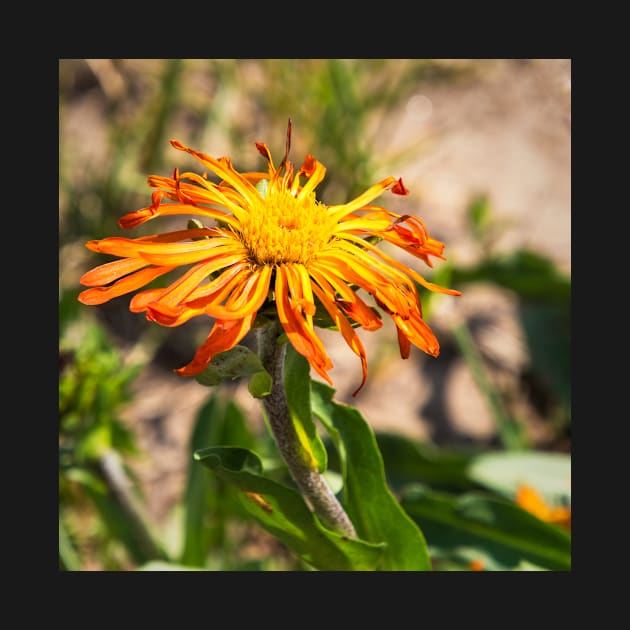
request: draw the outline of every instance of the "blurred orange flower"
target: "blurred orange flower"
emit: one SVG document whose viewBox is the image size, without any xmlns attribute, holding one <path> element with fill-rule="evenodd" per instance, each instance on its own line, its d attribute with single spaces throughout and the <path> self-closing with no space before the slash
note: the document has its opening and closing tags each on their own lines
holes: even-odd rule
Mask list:
<svg viewBox="0 0 630 630">
<path fill-rule="evenodd" d="M 248 333 L 259 310 L 271 305 L 292 345 L 329 384 L 332 363 L 314 329 L 313 315 L 323 306 L 353 352 L 361 359 L 363 377 L 355 396 L 368 378 L 365 349 L 354 329 L 357 325 L 370 332 L 383 326 L 380 314 L 356 292 L 361 288 L 373 297 L 375 304 L 392 318 L 397 330 L 401 357 L 408 358 L 411 343 L 433 357 L 439 354 L 439 343 L 423 317 L 416 282 L 430 290 L 453 295 L 461 293 L 433 284 L 377 248 L 372 241 L 383 239 L 432 266 L 431 256 L 442 259 L 443 244 L 431 237 L 418 217 L 394 213 L 370 203 L 387 189 L 398 195 L 409 194 L 401 179 L 387 177 L 348 203 L 328 207 L 316 199 L 315 189 L 325 176 L 326 167 L 309 154 L 296 172 L 288 158 L 292 123 L 288 126 L 285 157 L 277 168 L 265 143 L 255 145 L 268 162 L 268 172 L 237 172 L 228 157 L 213 158 L 171 139 L 172 147 L 190 154 L 221 179 L 217 184 L 195 173 L 175 170 L 172 177 L 149 175 L 148 184 L 155 189 L 151 205 L 121 217 L 118 225 L 127 230 L 160 216 L 191 215 L 214 221 L 210 228 L 197 220 L 189 222 L 188 229 L 136 238 L 111 237 L 86 243 L 88 249 L 119 258 L 88 271 L 79 281 L 90 288 L 78 295 L 82 304 L 97 305 L 145 286 L 158 277 L 187 266 L 182 275 L 165 288 L 150 288 L 135 294 L 130 303 L 131 312 L 145 312 L 148 319 L 166 327 L 179 326 L 194 317 L 206 314 L 215 320 L 208 336 L 189 363 L 175 371 L 187 377 L 202 372 L 216 354 L 231 349 Z"/>
<path fill-rule="evenodd" d="M 549 506 L 542 496 L 533 488 L 525 484 L 523 484 L 518 487 L 515 499 L 516 503 L 522 508 L 544 521 L 559 525 L 569 530 L 571 529 L 571 508 L 560 506 L 553 507 Z"/>
</svg>

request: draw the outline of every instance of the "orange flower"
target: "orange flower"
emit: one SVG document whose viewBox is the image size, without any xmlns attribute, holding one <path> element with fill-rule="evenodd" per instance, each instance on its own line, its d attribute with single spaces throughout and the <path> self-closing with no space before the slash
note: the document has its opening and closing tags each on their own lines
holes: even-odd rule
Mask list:
<svg viewBox="0 0 630 630">
<path fill-rule="evenodd" d="M 571 509 L 563 506 L 550 507 L 541 495 L 531 487 L 525 484 L 521 484 L 517 490 L 515 500 L 520 507 L 544 521 L 559 525 L 569 530 L 571 529 Z"/>
<path fill-rule="evenodd" d="M 190 154 L 220 178 L 219 184 L 195 173 L 175 170 L 172 177 L 149 175 L 148 182 L 154 189 L 151 205 L 123 216 L 118 223 L 124 229 L 134 228 L 159 216 L 194 215 L 215 223 L 207 228 L 198 220 L 188 223 L 188 229 L 132 239 L 115 237 L 85 243 L 90 250 L 119 257 L 84 274 L 80 282 L 89 288 L 79 295 L 80 302 L 93 306 L 144 287 L 157 277 L 187 266 L 181 276 L 165 288 L 145 289 L 131 298 L 130 311 L 146 313 L 147 319 L 171 328 L 203 314 L 216 320 L 208 336 L 189 363 L 175 371 L 188 377 L 202 372 L 216 354 L 232 349 L 251 329 L 256 315 L 263 307 L 275 305 L 278 318 L 292 345 L 329 384 L 333 384 L 327 372 L 334 367 L 314 329 L 314 316 L 318 307 L 325 309 L 349 346 L 361 359 L 363 375 L 357 394 L 367 379 L 366 353 L 354 326 L 372 331 L 382 327 L 381 316 L 357 292 L 362 288 L 396 324 L 401 357 L 408 358 L 411 343 L 432 356 L 439 356 L 439 343 L 423 318 L 416 282 L 433 291 L 455 295 L 460 292 L 435 285 L 374 246 L 373 237 L 387 241 L 432 266 L 430 256 L 441 258 L 444 244 L 430 237 L 421 220 L 412 215 L 399 215 L 370 203 L 387 189 L 399 195 L 409 194 L 401 180 L 389 176 L 346 204 L 327 206 L 316 199 L 315 188 L 324 178 L 326 167 L 309 154 L 296 172 L 288 157 L 292 125 L 289 121 L 285 156 L 277 169 L 264 142 L 255 145 L 268 162 L 268 172 L 237 172 L 228 157 L 214 158 L 171 140 L 172 147 Z"/>
<path fill-rule="evenodd" d="M 476 559 L 474 559 L 470 561 L 469 565 L 469 569 L 472 571 L 484 571 L 485 569 L 485 564 L 482 560 Z"/>
</svg>

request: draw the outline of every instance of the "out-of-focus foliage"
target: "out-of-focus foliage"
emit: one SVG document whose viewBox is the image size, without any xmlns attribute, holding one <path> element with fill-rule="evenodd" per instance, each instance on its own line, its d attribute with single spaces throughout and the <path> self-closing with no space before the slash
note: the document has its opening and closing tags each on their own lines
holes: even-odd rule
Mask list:
<svg viewBox="0 0 630 630">
<path fill-rule="evenodd" d="M 523 329 L 530 359 L 527 369 L 523 376 L 545 406 L 547 416 L 553 419 L 559 432 L 570 431 L 571 406 L 571 278 L 559 270 L 549 258 L 528 249 L 519 249 L 506 253 L 495 253 L 494 240 L 502 229 L 494 217 L 488 198 L 481 196 L 473 200 L 468 209 L 469 228 L 476 240 L 482 254 L 475 265 L 461 266 L 446 264 L 435 272 L 436 282 L 466 290 L 468 286 L 480 283 L 507 290 L 517 297 L 519 320 Z M 487 383 L 478 355 L 465 324 L 454 329 L 455 339 L 492 406 L 499 431 L 507 445 L 517 446 L 522 443 L 523 436 L 506 415 L 502 403 Z M 431 301 L 440 298 L 429 293 L 425 302 L 427 309 L 431 307 Z"/>
<path fill-rule="evenodd" d="M 60 562 L 67 568 L 74 568 L 77 562 L 77 553 L 73 545 L 97 544 L 101 550 L 100 559 L 107 568 L 121 568 L 130 557 L 137 561 L 145 560 L 145 552 L 108 486 L 107 461 L 115 454 L 134 455 L 138 453 L 133 434 L 120 420 L 117 414 L 123 404 L 130 400 L 129 386 L 139 370 L 139 366 L 125 366 L 120 355 L 100 325 L 84 318 L 65 328 L 65 335 L 60 339 L 59 421 Z M 81 524 L 80 514 L 87 511 L 89 527 Z M 98 509 L 97 514 L 91 510 L 95 505 Z M 121 540 L 126 549 L 120 549 Z"/>
</svg>

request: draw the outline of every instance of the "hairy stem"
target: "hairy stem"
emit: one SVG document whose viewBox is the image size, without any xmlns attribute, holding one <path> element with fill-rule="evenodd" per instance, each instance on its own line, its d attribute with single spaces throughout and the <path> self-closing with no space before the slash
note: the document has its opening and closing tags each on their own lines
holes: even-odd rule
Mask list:
<svg viewBox="0 0 630 630">
<path fill-rule="evenodd" d="M 284 383 L 284 369 L 286 345 L 278 343 L 278 338 L 283 330 L 276 321 L 258 329 L 258 353 L 265 368 L 273 378 L 271 393 L 263 399 L 265 409 L 274 438 L 291 475 L 309 506 L 326 526 L 352 538 L 358 537 L 348 516 L 330 488 L 324 477 L 315 469 L 311 468 L 302 456 L 302 449 L 292 421 L 286 399 Z"/>
</svg>

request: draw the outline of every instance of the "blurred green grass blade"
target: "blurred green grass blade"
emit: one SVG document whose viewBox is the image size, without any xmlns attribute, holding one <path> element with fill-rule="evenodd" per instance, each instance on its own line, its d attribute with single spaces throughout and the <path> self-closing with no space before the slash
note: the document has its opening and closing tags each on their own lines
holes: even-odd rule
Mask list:
<svg viewBox="0 0 630 630">
<path fill-rule="evenodd" d="M 77 298 L 80 292 L 79 289 L 67 290 L 61 292 L 59 299 L 58 311 L 59 333 L 59 340 L 63 339 L 67 328 L 69 324 L 76 320 L 81 312 L 81 304 Z"/>
<path fill-rule="evenodd" d="M 107 486 L 108 493 L 107 498 L 111 498 L 110 516 L 113 524 L 125 523 L 129 535 L 124 538 L 128 543 L 130 535 L 146 559 L 165 560 L 169 559 L 161 541 L 155 530 L 154 524 L 147 515 L 144 504 L 134 491 L 134 485 L 130 479 L 121 456 L 118 452 L 111 450 L 103 453 L 99 459 L 99 471 Z"/>
<path fill-rule="evenodd" d="M 146 120 L 153 121 L 141 148 L 141 171 L 148 173 L 154 172 L 161 164 L 161 154 L 162 146 L 166 144 L 166 132 L 176 107 L 180 101 L 179 87 L 183 68 L 183 61 L 179 59 L 168 59 L 166 63 L 162 77 L 161 89 L 157 91 L 156 101 L 153 105 L 154 112 L 147 113 Z"/>
<path fill-rule="evenodd" d="M 59 518 L 59 557 L 64 569 L 68 571 L 81 571 L 81 563 L 80 558 L 72 543 L 71 539 L 60 515 Z"/>
<path fill-rule="evenodd" d="M 202 567 L 207 564 L 208 555 L 212 546 L 221 546 L 225 538 L 226 519 L 234 512 L 234 502 L 229 496 L 221 481 L 211 474 L 194 459 L 194 452 L 200 449 L 221 444 L 229 444 L 245 448 L 252 448 L 255 443 L 255 438 L 248 427 L 247 420 L 241 409 L 231 400 L 225 402 L 218 390 L 214 390 L 208 400 L 199 410 L 190 440 L 190 458 L 183 501 L 184 538 L 182 551 L 179 560 L 182 564 Z"/>
<path fill-rule="evenodd" d="M 67 480 L 75 482 L 83 486 L 88 487 L 93 491 L 98 493 L 105 494 L 107 493 L 107 486 L 103 480 L 93 472 L 83 467 L 75 466 L 64 471 L 64 475 Z"/>
<path fill-rule="evenodd" d="M 240 495 L 245 509 L 259 522 L 261 526 L 280 540 L 303 560 L 316 569 L 329 571 L 374 570 L 383 550 L 383 545 L 344 537 L 323 527 L 306 505 L 300 494 L 294 490 L 264 476 L 260 458 L 253 451 L 235 447 L 212 447 L 196 451 L 195 458 L 226 481 L 235 485 L 242 491 Z"/>
<path fill-rule="evenodd" d="M 313 410 L 329 431 L 341 454 L 343 484 L 343 504 L 360 537 L 373 542 L 385 541 L 387 545 L 378 570 L 403 570 L 412 571 L 431 570 L 431 565 L 423 533 L 401 507 L 387 485 L 382 458 L 372 429 L 355 408 L 339 404 L 332 400 L 335 390 L 321 383 L 313 381 L 312 388 Z"/>
<path fill-rule="evenodd" d="M 132 492 L 131 486 L 118 453 L 111 451 L 103 454 L 94 472 L 84 469 L 76 468 L 68 472 L 67 476 L 80 485 L 98 513 L 99 519 L 105 527 L 108 537 L 120 543 L 125 549 L 131 560 L 137 563 L 142 563 L 152 560 L 166 560 L 167 556 L 154 532 L 151 524 L 144 513 L 143 507 Z"/>
<path fill-rule="evenodd" d="M 494 559 L 500 566 L 515 568 L 524 560 L 549 570 L 566 571 L 571 569 L 571 538 L 569 534 L 557 527 L 544 522 L 507 500 L 470 493 L 458 497 L 433 491 L 420 484 L 412 484 L 405 489 L 401 504 L 409 515 L 421 526 L 430 547 L 436 547 L 443 551 L 453 550 L 464 546 L 474 548 Z"/>
<path fill-rule="evenodd" d="M 488 402 L 497 432 L 502 443 L 506 449 L 521 449 L 528 447 L 528 441 L 523 426 L 515 421 L 507 411 L 501 397 L 489 379 L 481 357 L 466 323 L 460 323 L 453 327 L 452 332 L 464 359 L 471 370 L 474 380 Z"/>
<path fill-rule="evenodd" d="M 520 315 L 523 327 L 531 357 L 532 368 L 545 385 L 565 407 L 567 417 L 570 418 L 571 410 L 571 313 L 570 306 L 563 304 L 526 301 L 522 301 L 520 305 Z"/>
<path fill-rule="evenodd" d="M 324 445 L 318 434 L 312 415 L 310 398 L 311 394 L 310 366 L 307 360 L 293 348 L 293 344 L 288 344 L 285 362 L 284 376 L 287 404 L 296 434 L 308 460 L 309 466 L 317 469 L 321 474 L 327 469 L 327 453 Z"/>
<path fill-rule="evenodd" d="M 121 543 L 133 561 L 140 564 L 156 559 L 156 555 L 153 548 L 148 548 L 144 543 L 144 537 L 138 535 L 133 523 L 114 499 L 107 495 L 100 494 L 89 487 L 85 487 L 86 493 L 95 507 L 110 537 Z"/>
<path fill-rule="evenodd" d="M 520 485 L 525 484 L 535 489 L 549 503 L 559 503 L 571 498 L 571 458 L 568 454 L 552 452 L 534 451 L 525 452 L 501 452 L 481 454 L 471 459 L 468 469 L 468 475 L 479 484 L 510 499 L 514 498 Z"/>
<path fill-rule="evenodd" d="M 497 255 L 489 256 L 477 265 L 469 267 L 450 267 L 449 286 L 456 286 L 460 288 L 464 285 L 478 282 L 494 284 L 514 292 L 519 298 L 520 316 L 531 357 L 532 370 L 564 406 L 566 416 L 570 417 L 571 391 L 570 363 L 571 325 L 571 277 L 560 271 L 551 259 L 533 251 L 522 249 L 507 255 Z"/>
<path fill-rule="evenodd" d="M 180 558 L 180 562 L 187 565 L 203 566 L 207 557 L 211 534 L 205 523 L 206 515 L 210 507 L 210 494 L 216 485 L 214 479 L 201 467 L 194 460 L 192 455 L 196 450 L 212 444 L 216 444 L 219 438 L 223 409 L 215 389 L 209 399 L 201 408 L 197 415 L 196 421 L 190 438 L 190 456 L 183 500 L 184 535 L 183 540 L 183 548 Z"/>
<path fill-rule="evenodd" d="M 182 564 L 178 564 L 159 561 L 153 561 L 144 564 L 136 568 L 136 571 L 202 571 L 204 570 L 196 566 L 187 566 Z"/>
</svg>

